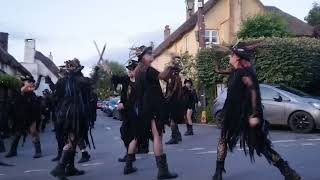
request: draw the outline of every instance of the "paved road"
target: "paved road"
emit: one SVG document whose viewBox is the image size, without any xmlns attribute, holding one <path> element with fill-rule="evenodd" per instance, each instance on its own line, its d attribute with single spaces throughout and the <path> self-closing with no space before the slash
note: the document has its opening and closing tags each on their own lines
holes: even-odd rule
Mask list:
<svg viewBox="0 0 320 180">
<path fill-rule="evenodd" d="M 99 117 L 97 123 L 94 133 L 97 149 L 91 151 L 92 159 L 89 163 L 77 166 L 87 171 L 85 176 L 69 178 L 72 180 L 138 180 L 144 179 L 151 180 L 155 179 L 157 171 L 153 153 L 146 155 L 138 155 L 138 160 L 134 165 L 140 170 L 135 174 L 127 176 L 122 175 L 123 164 L 117 162 L 117 158 L 123 155 L 124 151 L 122 143 L 119 136 L 119 130 L 120 122 L 106 117 L 99 113 Z M 196 135 L 192 137 L 184 137 L 182 143 L 178 145 L 166 146 L 165 149 L 168 155 L 170 168 L 180 174 L 179 180 L 209 180 L 214 172 L 215 164 L 217 139 L 219 134 L 219 130 L 211 126 L 200 126 L 195 126 L 195 131 Z M 320 180 L 320 174 L 319 167 L 320 161 L 319 153 L 320 151 L 320 135 L 316 133 L 314 134 L 296 134 L 283 130 L 272 130 L 271 135 L 275 147 L 302 175 L 304 180 Z M 44 157 L 36 160 L 32 159 L 33 151 L 30 138 L 28 138 L 25 146 L 18 149 L 19 157 L 4 160 L 17 165 L 11 168 L 0 167 L 0 180 L 48 180 L 55 179 L 49 176 L 49 171 L 56 165 L 49 160 L 54 158 L 56 145 L 55 138 L 51 132 L 45 132 L 41 137 L 43 149 Z M 264 158 L 257 158 L 255 163 L 251 164 L 249 158 L 244 156 L 242 151 L 236 149 L 235 153 L 229 154 L 226 164 L 227 173 L 224 180 L 281 180 L 283 179 L 277 169 L 269 165 Z M 166 133 L 165 141 L 168 139 L 169 133 Z M 185 131 L 185 127 L 181 126 L 182 133 Z M 0 157 L 3 160 L 3 153 Z M 80 158 L 78 153 L 77 158 Z"/>
</svg>

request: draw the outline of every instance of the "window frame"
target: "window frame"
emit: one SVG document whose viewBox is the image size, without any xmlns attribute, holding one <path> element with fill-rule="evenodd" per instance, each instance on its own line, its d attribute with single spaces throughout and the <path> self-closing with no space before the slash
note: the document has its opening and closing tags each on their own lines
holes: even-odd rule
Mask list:
<svg viewBox="0 0 320 180">
<path fill-rule="evenodd" d="M 206 45 L 210 45 L 213 44 L 217 45 L 220 44 L 220 40 L 219 35 L 220 37 L 219 31 L 215 29 L 206 29 L 205 32 L 205 39 L 206 41 L 207 37 L 206 35 L 208 31 L 209 33 L 209 37 L 210 41 L 209 42 L 205 41 Z M 213 38 L 214 37 L 215 37 L 217 41 L 216 42 L 212 42 Z M 216 34 L 216 36 L 213 36 L 214 31 Z"/>
</svg>

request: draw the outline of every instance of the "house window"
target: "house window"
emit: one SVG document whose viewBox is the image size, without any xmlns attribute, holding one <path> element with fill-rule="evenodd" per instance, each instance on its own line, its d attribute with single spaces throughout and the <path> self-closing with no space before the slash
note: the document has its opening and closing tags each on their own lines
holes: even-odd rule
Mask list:
<svg viewBox="0 0 320 180">
<path fill-rule="evenodd" d="M 207 45 L 212 44 L 219 44 L 219 36 L 218 31 L 214 30 L 206 30 L 205 33 L 205 41 Z"/>
</svg>

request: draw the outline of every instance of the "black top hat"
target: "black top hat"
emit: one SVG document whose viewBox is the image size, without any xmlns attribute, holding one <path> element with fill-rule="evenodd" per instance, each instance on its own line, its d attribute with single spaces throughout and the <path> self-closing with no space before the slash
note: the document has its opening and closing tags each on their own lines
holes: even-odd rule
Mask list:
<svg viewBox="0 0 320 180">
<path fill-rule="evenodd" d="M 193 85 L 192 80 L 188 78 L 189 79 L 185 79 L 184 82 L 184 84 L 189 83 L 192 85 Z"/>
<path fill-rule="evenodd" d="M 21 77 L 21 81 L 23 82 L 28 81 L 28 82 L 35 83 L 35 81 L 33 77 L 31 76 L 23 76 L 25 77 Z"/>
<path fill-rule="evenodd" d="M 231 51 L 241 58 L 242 59 L 243 59 L 250 62 L 251 60 L 254 56 L 254 52 L 250 49 L 248 48 L 244 42 L 239 42 L 235 44 L 231 49 Z"/>
<path fill-rule="evenodd" d="M 138 61 L 134 60 L 132 60 L 132 59 L 128 61 L 128 65 L 125 67 L 129 70 L 133 70 L 137 67 L 138 63 Z"/>
<path fill-rule="evenodd" d="M 141 47 L 137 48 L 136 55 L 138 57 L 138 61 L 140 62 L 143 56 L 147 53 L 152 53 L 153 49 L 153 47 L 151 46 L 148 47 L 143 45 L 144 46 L 139 46 Z"/>
</svg>

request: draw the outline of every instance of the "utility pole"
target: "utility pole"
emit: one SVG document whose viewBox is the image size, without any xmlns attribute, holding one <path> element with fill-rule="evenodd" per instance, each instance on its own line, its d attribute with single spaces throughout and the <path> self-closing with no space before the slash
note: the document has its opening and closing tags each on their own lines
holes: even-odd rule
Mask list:
<svg viewBox="0 0 320 180">
<path fill-rule="evenodd" d="M 199 48 L 201 49 L 205 48 L 206 44 L 205 43 L 205 29 L 204 12 L 204 0 L 198 0 L 198 26 L 199 44 Z"/>
</svg>

